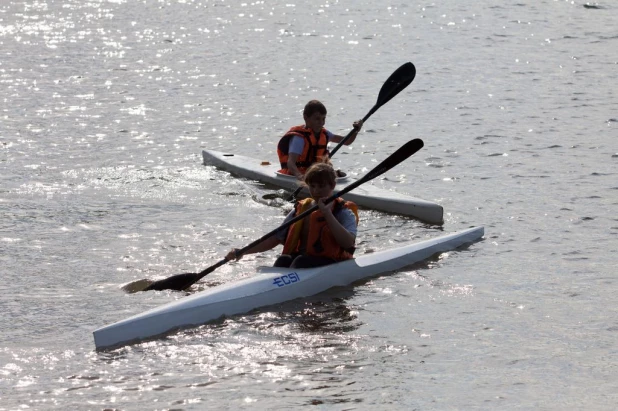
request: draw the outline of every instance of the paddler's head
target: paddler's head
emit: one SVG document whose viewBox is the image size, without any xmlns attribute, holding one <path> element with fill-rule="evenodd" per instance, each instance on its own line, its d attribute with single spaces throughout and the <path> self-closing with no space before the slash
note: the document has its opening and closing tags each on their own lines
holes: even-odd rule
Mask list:
<svg viewBox="0 0 618 411">
<path fill-rule="evenodd" d="M 303 117 L 305 122 L 305 126 L 313 131 L 316 136 L 320 133 L 325 124 L 327 112 L 326 108 L 320 101 L 316 100 L 310 100 L 305 106 L 303 113 Z"/>
<path fill-rule="evenodd" d="M 311 164 L 304 176 L 304 182 L 309 189 L 311 197 L 315 200 L 331 196 L 336 185 L 336 172 L 330 164 L 322 162 Z"/>
</svg>

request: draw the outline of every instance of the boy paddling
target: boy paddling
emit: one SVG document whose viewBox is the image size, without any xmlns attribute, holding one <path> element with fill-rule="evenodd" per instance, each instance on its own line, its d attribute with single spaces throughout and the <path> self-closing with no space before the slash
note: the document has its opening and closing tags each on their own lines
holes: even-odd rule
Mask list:
<svg viewBox="0 0 618 411">
<path fill-rule="evenodd" d="M 339 143 L 345 138 L 335 134 L 324 128 L 327 112 L 325 107 L 319 100 L 310 100 L 304 108 L 303 113 L 305 125 L 292 127 L 279 141 L 277 151 L 281 167 L 280 173 L 293 175 L 300 179 L 306 171 L 313 163 L 328 161 L 328 151 L 327 146 L 329 142 Z M 354 132 L 344 144 L 349 145 L 353 143 L 363 124 L 362 119 L 353 123 Z"/>
<path fill-rule="evenodd" d="M 239 256 L 237 249 L 233 249 L 226 255 L 226 260 L 239 259 L 245 254 L 257 253 L 269 250 L 280 244 L 284 245 L 282 254 L 275 262 L 274 267 L 307 268 L 321 266 L 352 258 L 357 231 L 358 217 L 358 211 L 355 204 L 338 198 L 328 204 L 324 204 L 324 200 L 332 195 L 336 184 L 336 172 L 328 163 L 316 163 L 309 167 L 304 177 L 304 182 L 308 187 L 311 197 L 297 203 L 296 207 L 287 216 L 283 224 L 318 203 L 318 209 L 305 218 L 293 224 L 287 230 L 279 232 L 263 241 Z"/>
</svg>

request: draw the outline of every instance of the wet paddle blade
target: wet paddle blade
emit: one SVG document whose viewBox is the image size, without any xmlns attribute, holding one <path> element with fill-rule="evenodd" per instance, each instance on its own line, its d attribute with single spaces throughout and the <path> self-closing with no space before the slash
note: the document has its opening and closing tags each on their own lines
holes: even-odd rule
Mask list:
<svg viewBox="0 0 618 411">
<path fill-rule="evenodd" d="M 130 294 L 143 291 L 155 281 L 148 279 L 142 279 L 127 284 L 121 287 L 122 290 Z"/>
<path fill-rule="evenodd" d="M 205 276 L 209 274 L 219 267 L 228 262 L 228 260 L 224 259 L 198 273 L 185 273 L 176 275 L 160 280 L 154 282 L 142 291 L 157 291 L 168 290 L 183 291 L 190 287 Z"/>
<path fill-rule="evenodd" d="M 156 281 L 146 287 L 143 291 L 156 291 L 169 290 L 182 291 L 189 287 L 196 282 L 199 278 L 199 273 L 184 273 L 182 274 L 178 274 L 168 278 Z"/>
</svg>

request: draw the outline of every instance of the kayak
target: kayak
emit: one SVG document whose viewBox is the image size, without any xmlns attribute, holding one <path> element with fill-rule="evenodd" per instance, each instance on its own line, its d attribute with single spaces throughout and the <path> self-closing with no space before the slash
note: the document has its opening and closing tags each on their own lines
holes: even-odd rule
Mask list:
<svg viewBox="0 0 618 411">
<path fill-rule="evenodd" d="M 433 224 L 443 224 L 443 207 L 436 203 L 408 196 L 397 192 L 379 188 L 372 185 L 367 184 L 343 195 L 344 199 L 351 201 L 362 207 L 397 214 L 408 216 Z M 293 176 L 279 173 L 279 166 L 266 161 L 261 161 L 254 158 L 212 150 L 202 150 L 204 165 L 211 165 L 239 176 L 269 184 L 292 191 L 298 188 L 300 182 Z M 354 181 L 351 177 L 337 178 L 337 185 L 334 192 L 339 191 Z M 299 194 L 298 198 L 307 198 L 308 190 L 304 189 Z"/>
<path fill-rule="evenodd" d="M 359 280 L 400 269 L 438 254 L 478 240 L 484 235 L 484 227 L 477 227 L 394 248 L 363 255 L 356 258 L 325 266 L 306 269 L 277 268 L 273 267 L 264 268 L 256 275 L 237 281 L 217 286 L 95 330 L 93 333 L 96 350 L 115 348 L 127 344 L 152 339 L 178 329 L 193 327 L 225 317 L 249 312 L 255 309 L 317 294 L 333 287 L 349 285 Z"/>
</svg>

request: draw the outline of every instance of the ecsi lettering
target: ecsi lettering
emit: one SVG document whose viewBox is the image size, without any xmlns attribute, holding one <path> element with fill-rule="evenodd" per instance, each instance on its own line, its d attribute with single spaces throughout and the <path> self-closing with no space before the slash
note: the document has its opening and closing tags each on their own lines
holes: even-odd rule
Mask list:
<svg viewBox="0 0 618 411">
<path fill-rule="evenodd" d="M 277 287 L 281 287 L 300 281 L 299 275 L 295 272 L 293 273 L 287 274 L 280 277 L 278 277 L 273 280 L 273 284 L 279 286 Z"/>
</svg>

